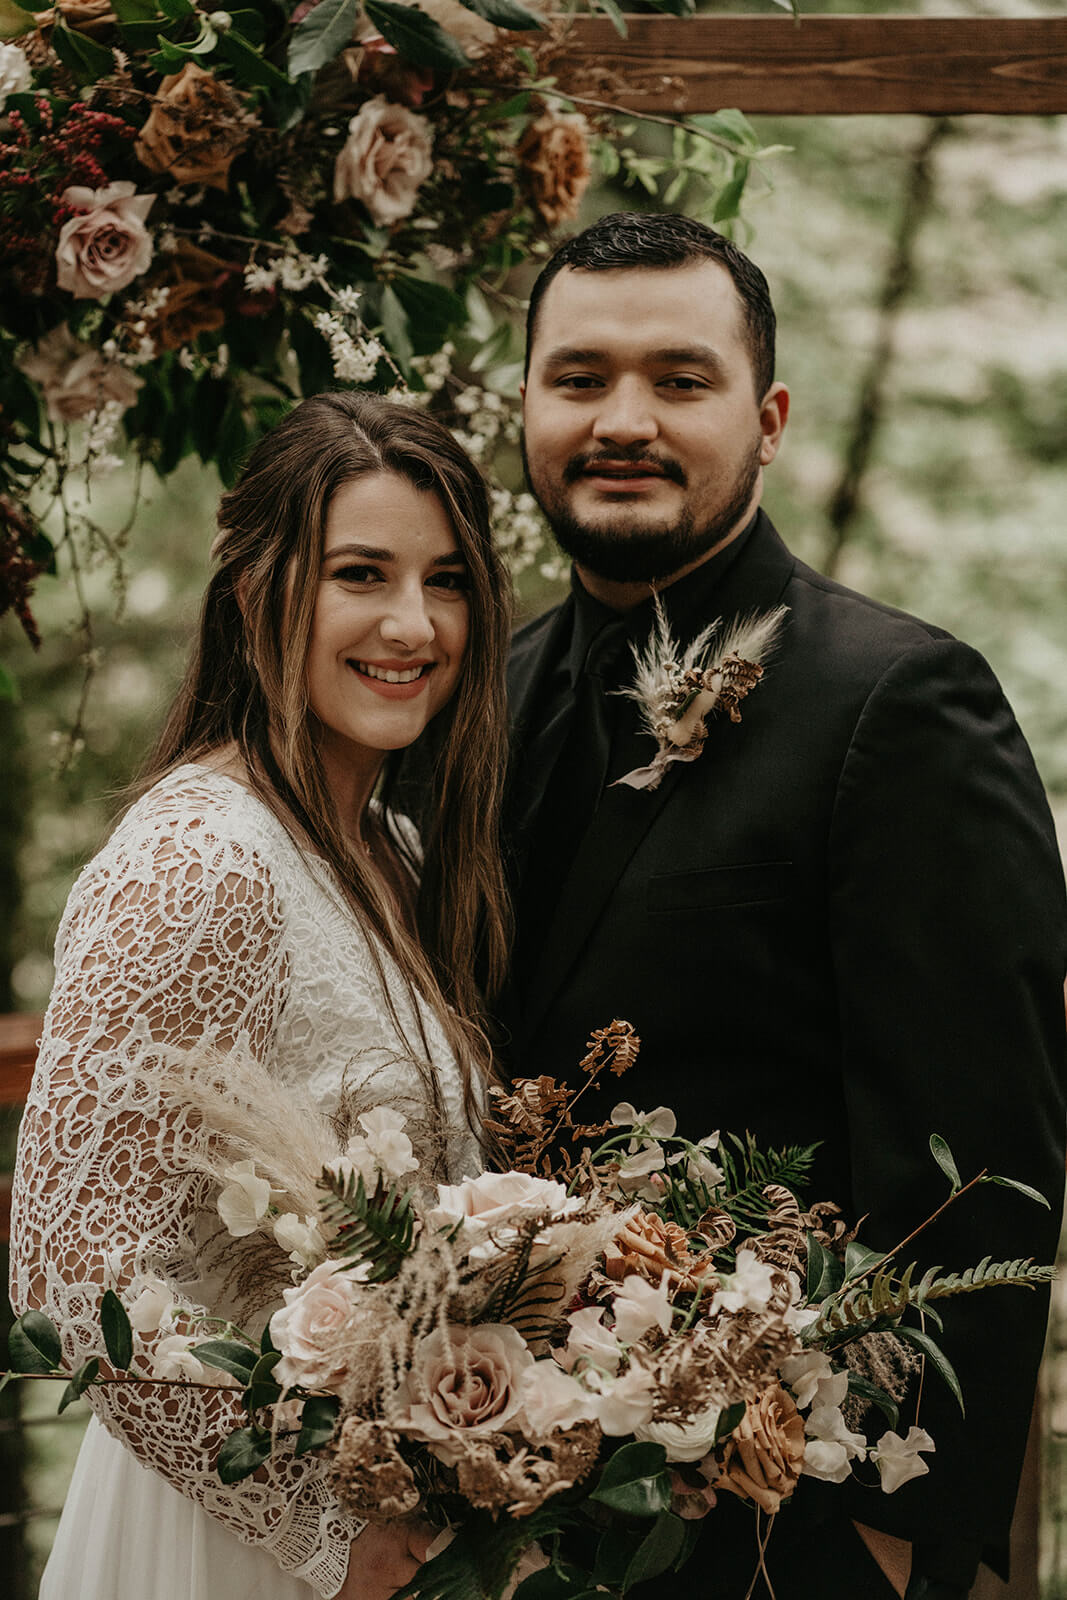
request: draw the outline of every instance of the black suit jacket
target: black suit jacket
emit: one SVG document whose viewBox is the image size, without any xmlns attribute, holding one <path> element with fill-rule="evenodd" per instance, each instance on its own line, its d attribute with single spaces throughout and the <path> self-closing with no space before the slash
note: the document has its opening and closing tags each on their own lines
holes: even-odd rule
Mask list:
<svg viewBox="0 0 1067 1600">
<path fill-rule="evenodd" d="M 714 720 L 698 761 L 673 766 L 656 792 L 608 787 L 562 888 L 549 935 L 517 976 L 526 1001 L 514 1024 L 517 1072 L 571 1073 L 591 1029 L 619 1016 L 633 1022 L 643 1042 L 638 1067 L 601 1098 L 674 1107 L 687 1134 L 752 1129 L 765 1146 L 822 1140 L 811 1197 L 836 1199 L 872 1246 L 890 1247 L 943 1200 L 948 1189 L 927 1148 L 931 1132 L 947 1138 L 965 1179 L 984 1167 L 1040 1187 L 1052 1204 L 1046 1213 L 1007 1189 L 984 1186 L 954 1209 L 916 1252 L 958 1270 L 985 1256 L 1055 1258 L 1064 1168 L 1064 970 L 1067 941 L 1063 878 L 1047 804 L 1029 752 L 995 678 L 981 656 L 942 631 L 848 591 L 795 560 L 762 512 L 750 539 L 724 575 L 706 622 L 785 604 L 790 616 L 764 679 L 743 703 L 741 724 Z M 857 1518 L 919 1543 L 929 1574 L 970 1584 L 978 1553 L 1005 1573 L 1008 1532 L 1048 1308 L 1045 1296 L 1004 1288 L 946 1304 L 945 1345 L 965 1387 L 967 1423 L 928 1373 L 920 1419 L 937 1440 L 929 1474 L 887 1497 L 875 1489 L 832 1490 Z M 538 691 L 570 635 L 572 600 L 523 629 L 515 641 L 510 682 L 520 788 L 523 752 L 536 726 Z M 647 763 L 654 747 L 631 719 L 622 770 Z M 819 1516 L 822 1487 L 804 1484 L 804 1495 Z"/>
</svg>

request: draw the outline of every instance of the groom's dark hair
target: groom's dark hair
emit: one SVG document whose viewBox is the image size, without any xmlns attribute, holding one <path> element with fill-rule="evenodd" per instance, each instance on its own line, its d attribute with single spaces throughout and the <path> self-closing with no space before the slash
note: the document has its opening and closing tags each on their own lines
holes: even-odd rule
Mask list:
<svg viewBox="0 0 1067 1600">
<path fill-rule="evenodd" d="M 682 215 L 617 212 L 606 215 L 555 250 L 532 287 L 527 317 L 526 362 L 528 371 L 541 301 L 552 280 L 565 268 L 592 272 L 625 269 L 682 267 L 704 259 L 718 262 L 729 273 L 741 302 L 744 328 L 758 398 L 762 398 L 774 379 L 776 319 L 767 282 L 759 268 L 729 239 L 702 223 Z"/>
</svg>

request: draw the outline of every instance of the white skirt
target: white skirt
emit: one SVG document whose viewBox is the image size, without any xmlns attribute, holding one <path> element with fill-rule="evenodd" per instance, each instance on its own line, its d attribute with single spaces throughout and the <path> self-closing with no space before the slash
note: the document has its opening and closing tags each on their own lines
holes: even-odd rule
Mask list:
<svg viewBox="0 0 1067 1600">
<path fill-rule="evenodd" d="M 141 1463 L 92 1416 L 84 1436 L 52 1550 L 39 1591 L 40 1600 L 224 1600 L 314 1600 L 314 1589 L 283 1571 L 262 1548 L 245 1545 L 215 1519 Z"/>
</svg>

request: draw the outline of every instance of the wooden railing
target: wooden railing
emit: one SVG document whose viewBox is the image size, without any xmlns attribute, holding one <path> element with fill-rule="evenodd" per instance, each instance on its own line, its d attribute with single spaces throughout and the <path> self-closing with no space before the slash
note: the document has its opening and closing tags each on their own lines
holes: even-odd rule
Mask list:
<svg viewBox="0 0 1067 1600">
<path fill-rule="evenodd" d="M 37 1045 L 42 1029 L 42 1016 L 34 1014 L 2 1014 L 0 1018 L 0 1107 L 21 1105 L 27 1097 L 37 1053 Z M 0 1242 L 9 1238 L 11 1178 L 9 1174 L 0 1174 Z"/>
</svg>

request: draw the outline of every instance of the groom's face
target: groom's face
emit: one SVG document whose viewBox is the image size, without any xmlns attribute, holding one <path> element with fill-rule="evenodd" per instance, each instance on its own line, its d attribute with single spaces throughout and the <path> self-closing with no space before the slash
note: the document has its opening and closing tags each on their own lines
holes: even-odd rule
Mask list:
<svg viewBox="0 0 1067 1600">
<path fill-rule="evenodd" d="M 623 582 L 661 580 L 700 560 L 745 525 L 759 500 L 763 468 L 776 454 L 786 409 L 785 391 L 776 383 L 765 397 L 756 395 L 739 299 L 728 272 L 715 261 L 701 261 L 681 267 L 585 271 L 566 268 L 550 283 L 539 310 L 524 394 L 524 444 L 529 481 L 563 548 L 582 566 L 606 579 Z"/>
</svg>

